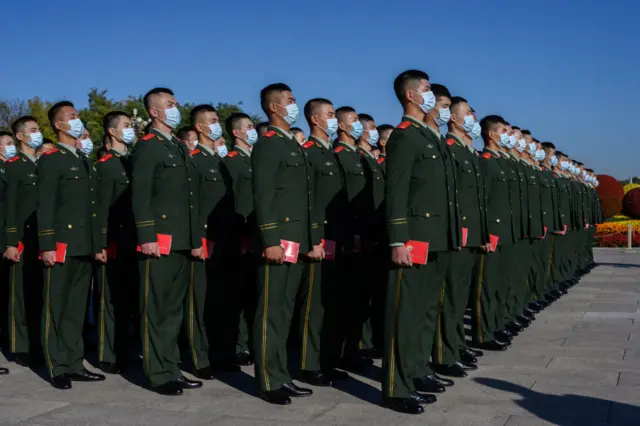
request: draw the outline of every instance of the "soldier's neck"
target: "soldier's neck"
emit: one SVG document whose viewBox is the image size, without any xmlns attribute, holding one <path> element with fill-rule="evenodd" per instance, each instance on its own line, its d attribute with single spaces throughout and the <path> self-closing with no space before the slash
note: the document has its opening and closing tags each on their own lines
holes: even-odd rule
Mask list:
<svg viewBox="0 0 640 426">
<path fill-rule="evenodd" d="M 77 140 L 63 132 L 59 132 L 57 135 L 58 142 L 68 146 L 76 148 L 77 146 Z"/>
<path fill-rule="evenodd" d="M 112 138 L 110 141 L 111 149 L 119 153 L 123 153 L 127 152 L 127 149 L 125 144 L 118 141 Z"/>
<path fill-rule="evenodd" d="M 434 116 L 430 113 L 425 115 L 425 123 L 434 130 L 438 131 L 439 133 L 439 127 L 436 122 Z"/>
<path fill-rule="evenodd" d="M 234 146 L 244 150 L 248 152 L 251 152 L 251 146 L 243 140 L 241 139 L 236 138 L 234 141 Z"/>
<path fill-rule="evenodd" d="M 36 150 L 28 145 L 28 144 L 21 143 L 20 146 L 20 151 L 24 154 L 30 158 L 35 158 L 36 156 Z"/>
<path fill-rule="evenodd" d="M 344 133 L 340 133 L 338 141 L 341 143 L 355 147 L 355 140 L 349 136 Z"/>
<path fill-rule="evenodd" d="M 448 132 L 452 134 L 457 137 L 460 141 L 470 146 L 471 145 L 471 141 L 467 142 L 468 137 L 466 133 L 463 129 L 452 126 L 449 126 Z"/>
<path fill-rule="evenodd" d="M 164 123 L 162 120 L 154 119 L 152 122 L 152 128 L 156 129 L 168 135 L 172 135 L 173 133 L 173 128 Z"/>
<path fill-rule="evenodd" d="M 273 126 L 286 131 L 288 132 L 290 130 L 291 126 L 281 117 L 276 115 L 272 115 L 269 119 L 269 125 Z"/>
<path fill-rule="evenodd" d="M 214 152 L 215 152 L 215 148 L 214 143 L 210 138 L 205 135 L 200 134 L 198 140 L 199 145 L 205 146 Z"/>
<path fill-rule="evenodd" d="M 368 152 L 371 152 L 372 149 L 370 145 L 366 142 L 359 141 L 357 145 L 360 148 Z"/>
<path fill-rule="evenodd" d="M 311 136 L 312 136 L 322 141 L 327 141 L 327 136 L 325 131 L 321 128 L 316 126 L 311 129 Z"/>
</svg>

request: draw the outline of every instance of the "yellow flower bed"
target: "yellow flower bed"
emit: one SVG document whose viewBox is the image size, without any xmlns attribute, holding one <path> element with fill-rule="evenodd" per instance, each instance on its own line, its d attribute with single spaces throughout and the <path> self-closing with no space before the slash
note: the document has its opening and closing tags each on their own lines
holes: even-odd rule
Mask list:
<svg viewBox="0 0 640 426">
<path fill-rule="evenodd" d="M 636 232 L 640 232 L 640 220 L 621 220 L 617 221 L 611 222 L 606 222 L 597 226 L 597 235 L 602 235 L 620 233 L 626 233 L 628 224 L 632 224 L 632 229 Z"/>
<path fill-rule="evenodd" d="M 636 188 L 640 188 L 640 184 L 632 183 L 630 184 L 628 184 L 623 187 L 624 189 L 624 194 L 625 194 L 631 190 Z"/>
</svg>

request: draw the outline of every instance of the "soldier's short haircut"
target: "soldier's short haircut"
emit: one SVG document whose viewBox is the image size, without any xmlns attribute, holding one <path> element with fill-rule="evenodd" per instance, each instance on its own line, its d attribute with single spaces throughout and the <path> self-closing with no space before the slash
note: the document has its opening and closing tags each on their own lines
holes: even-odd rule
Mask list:
<svg viewBox="0 0 640 426">
<path fill-rule="evenodd" d="M 543 142 L 541 145 L 543 149 L 556 149 L 555 145 L 551 142 L 550 142 L 546 141 L 548 142 Z"/>
<path fill-rule="evenodd" d="M 259 135 L 260 137 L 260 135 L 263 130 L 266 132 L 267 128 L 268 128 L 269 124 L 268 122 L 261 122 L 256 125 L 256 129 Z"/>
<path fill-rule="evenodd" d="M 48 114 L 48 119 L 52 128 L 55 130 L 55 125 L 56 119 L 58 115 L 62 108 L 66 107 L 70 107 L 75 108 L 74 104 L 72 102 L 68 101 L 60 101 L 55 104 L 49 109 Z"/>
<path fill-rule="evenodd" d="M 13 139 L 13 135 L 12 133 L 8 131 L 0 130 L 0 137 L 7 136 L 12 137 Z"/>
<path fill-rule="evenodd" d="M 537 139 L 532 137 L 533 142 L 538 143 L 539 143 L 541 142 Z"/>
<path fill-rule="evenodd" d="M 29 122 L 36 122 L 37 124 L 37 121 L 34 117 L 27 115 L 19 118 L 14 121 L 11 126 L 11 129 L 14 135 L 16 135 L 24 130 L 25 125 Z"/>
<path fill-rule="evenodd" d="M 129 114 L 123 111 L 112 111 L 105 115 L 103 119 L 103 128 L 106 134 L 109 129 L 117 127 L 122 117 L 130 118 Z"/>
<path fill-rule="evenodd" d="M 270 112 L 269 109 L 269 105 L 272 101 L 272 95 L 276 93 L 281 93 L 287 91 L 291 92 L 291 88 L 287 85 L 283 83 L 274 83 L 267 86 L 261 90 L 260 95 L 260 103 L 263 110 L 267 116 Z"/>
<path fill-rule="evenodd" d="M 187 139 L 188 133 L 193 132 L 197 132 L 195 128 L 196 127 L 189 125 L 191 126 L 186 126 L 179 129 L 177 133 L 177 137 L 182 140 L 186 141 Z"/>
<path fill-rule="evenodd" d="M 561 151 L 556 150 L 556 156 L 559 157 L 569 157 L 566 154 Z"/>
<path fill-rule="evenodd" d="M 240 128 L 239 127 L 239 123 L 244 119 L 249 119 L 250 121 L 250 116 L 242 112 L 235 112 L 228 117 L 225 122 L 225 127 L 228 135 L 232 138 L 234 138 L 233 134 L 233 130 Z"/>
<path fill-rule="evenodd" d="M 190 111 L 190 122 L 194 125 L 197 121 L 198 115 L 204 112 L 211 112 L 215 113 L 217 112 L 215 108 L 211 105 L 207 104 L 203 104 L 195 107 Z"/>
<path fill-rule="evenodd" d="M 173 96 L 175 94 L 174 93 L 171 89 L 163 87 L 157 87 L 152 89 L 146 93 L 143 99 L 144 105 L 146 110 L 149 112 L 150 108 L 150 98 L 152 95 L 163 94 L 168 94 Z"/>
<path fill-rule="evenodd" d="M 521 130 L 520 127 L 514 126 L 512 126 L 512 129 L 515 130 Z"/>
<path fill-rule="evenodd" d="M 420 83 L 420 80 L 429 80 L 428 74 L 422 71 L 418 70 L 407 70 L 398 75 L 394 81 L 393 88 L 394 86 L 394 91 L 398 99 L 401 103 L 405 103 L 405 94 L 408 89 L 413 90 L 417 89 Z"/>
<path fill-rule="evenodd" d="M 332 102 L 327 99 L 323 98 L 315 98 L 310 100 L 305 104 L 304 109 L 304 116 L 310 127 L 312 126 L 311 117 L 316 114 L 317 108 L 323 105 L 333 105 Z"/>
<path fill-rule="evenodd" d="M 487 140 L 489 132 L 494 130 L 496 126 L 500 124 L 507 125 L 507 123 L 501 116 L 497 115 L 490 115 L 481 119 L 480 124 L 482 130 L 481 134 L 483 139 Z"/>
<path fill-rule="evenodd" d="M 364 121 L 373 122 L 375 121 L 373 117 L 369 114 L 363 113 L 359 113 L 358 116 L 359 121 Z"/>
<path fill-rule="evenodd" d="M 584 166 L 584 163 L 576 161 L 576 165 L 579 166 Z"/>
<path fill-rule="evenodd" d="M 523 130 L 521 131 L 523 135 L 526 135 L 531 136 L 531 131 L 529 130 Z"/>
<path fill-rule="evenodd" d="M 585 169 L 586 171 L 590 173 L 594 173 L 594 170 L 592 169 Z"/>
<path fill-rule="evenodd" d="M 450 99 L 451 99 L 452 96 L 450 92 L 444 85 L 438 84 L 431 84 L 431 89 L 435 96 L 437 100 L 442 97 L 446 97 Z"/>
<path fill-rule="evenodd" d="M 336 111 L 336 116 L 339 121 L 341 121 L 342 117 L 346 114 L 350 113 L 354 113 L 356 112 L 355 109 L 349 106 L 345 106 L 338 108 Z"/>
<path fill-rule="evenodd" d="M 378 126 L 377 129 L 380 134 L 385 131 L 389 130 L 393 130 L 393 126 L 388 124 L 382 124 Z"/>
<path fill-rule="evenodd" d="M 468 105 L 468 101 L 464 98 L 459 96 L 454 96 L 450 98 L 451 102 L 451 104 L 450 109 L 453 110 L 459 105 L 463 103 L 467 103 Z"/>
</svg>

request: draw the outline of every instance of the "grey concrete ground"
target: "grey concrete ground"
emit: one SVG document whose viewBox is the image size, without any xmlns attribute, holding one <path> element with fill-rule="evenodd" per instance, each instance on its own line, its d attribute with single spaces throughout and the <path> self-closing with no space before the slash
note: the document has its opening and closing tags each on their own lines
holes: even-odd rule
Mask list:
<svg viewBox="0 0 640 426">
<path fill-rule="evenodd" d="M 490 353 L 481 358 L 480 370 L 459 381 L 420 417 L 405 416 L 378 407 L 379 396 L 378 367 L 367 377 L 356 377 L 338 389 L 316 389 L 313 397 L 295 401 L 289 407 L 274 407 L 254 397 L 252 369 L 245 369 L 243 374 L 226 377 L 207 383 L 203 389 L 187 392 L 183 397 L 162 397 L 139 387 L 139 376 L 109 377 L 104 384 L 75 384 L 70 391 L 56 391 L 36 374 L 0 359 L 0 364 L 11 368 L 11 375 L 0 378 L 0 424 L 23 425 L 215 425 L 352 425 L 496 425 L 519 426 L 540 425 L 585 426 L 608 425 L 640 425 L 640 253 L 631 254 L 611 249 L 597 251 L 598 267 L 559 301 L 539 315 L 537 320 L 505 353 Z"/>
</svg>

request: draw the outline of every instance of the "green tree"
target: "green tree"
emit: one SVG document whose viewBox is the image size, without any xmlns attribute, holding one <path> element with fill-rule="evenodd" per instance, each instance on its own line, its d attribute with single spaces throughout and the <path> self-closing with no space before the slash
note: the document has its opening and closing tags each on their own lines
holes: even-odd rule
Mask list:
<svg viewBox="0 0 640 426">
<path fill-rule="evenodd" d="M 39 97 L 35 97 L 28 100 L 28 104 L 30 115 L 34 117 L 37 121 L 42 131 L 44 137 L 56 142 L 57 140 L 55 136 L 55 133 L 50 125 L 48 117 L 48 112 L 53 103 L 49 101 L 42 101 Z"/>
<path fill-rule="evenodd" d="M 29 112 L 28 104 L 22 100 L 17 99 L 15 100 L 0 100 L 0 130 L 4 130 L 11 131 L 11 125 L 14 121 L 20 117 L 28 114 Z"/>
</svg>

